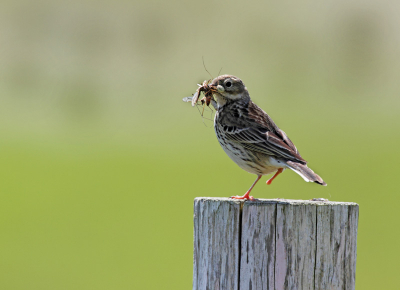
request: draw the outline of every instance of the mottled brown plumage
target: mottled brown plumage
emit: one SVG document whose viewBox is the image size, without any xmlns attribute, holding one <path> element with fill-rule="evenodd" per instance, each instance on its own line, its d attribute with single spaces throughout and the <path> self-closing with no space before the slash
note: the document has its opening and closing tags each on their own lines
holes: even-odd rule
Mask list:
<svg viewBox="0 0 400 290">
<path fill-rule="evenodd" d="M 296 147 L 283 131 L 278 128 L 269 115 L 251 101 L 247 88 L 240 79 L 231 75 L 221 75 L 213 80 L 210 85 L 208 82 L 206 86 L 212 91 L 215 102 L 212 103 L 216 110 L 214 125 L 215 130 L 219 143 L 228 156 L 243 169 L 258 176 L 256 180 L 244 196 L 237 196 L 232 198 L 243 199 L 254 199 L 249 194 L 253 187 L 262 176 L 276 172 L 274 176 L 266 183 L 271 184 L 273 179 L 285 169 L 288 168 L 296 172 L 307 182 L 315 182 L 322 185 L 326 185 L 326 183 L 306 165 L 307 163 L 300 155 Z M 207 93 L 207 87 L 203 90 Z"/>
</svg>

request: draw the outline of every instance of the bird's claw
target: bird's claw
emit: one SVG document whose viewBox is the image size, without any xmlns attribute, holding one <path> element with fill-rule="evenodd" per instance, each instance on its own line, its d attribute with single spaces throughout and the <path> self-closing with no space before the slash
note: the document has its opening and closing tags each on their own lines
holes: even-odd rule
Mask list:
<svg viewBox="0 0 400 290">
<path fill-rule="evenodd" d="M 251 197 L 247 191 L 243 196 L 233 196 L 229 197 L 232 199 L 243 200 L 247 200 L 254 201 L 258 199 L 255 199 L 252 195 Z"/>
</svg>

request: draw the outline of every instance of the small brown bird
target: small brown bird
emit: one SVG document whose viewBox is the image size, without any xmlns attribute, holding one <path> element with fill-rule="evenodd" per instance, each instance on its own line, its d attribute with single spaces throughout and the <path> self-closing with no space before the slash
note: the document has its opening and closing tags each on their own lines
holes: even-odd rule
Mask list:
<svg viewBox="0 0 400 290">
<path fill-rule="evenodd" d="M 263 175 L 275 173 L 267 182 L 268 185 L 281 173 L 287 168 L 291 169 L 302 177 L 307 182 L 314 182 L 326 186 L 326 183 L 306 165 L 307 163 L 300 155 L 296 147 L 287 136 L 284 131 L 279 129 L 266 112 L 253 103 L 246 88 L 241 79 L 231 75 L 221 75 L 213 80 L 207 87 L 213 92 L 214 101 L 212 103 L 216 110 L 214 122 L 214 128 L 220 145 L 230 158 L 240 167 L 249 173 L 256 174 L 257 178 L 248 191 L 242 196 L 233 196 L 234 199 L 245 199 L 254 200 L 250 193 L 255 185 Z"/>
</svg>

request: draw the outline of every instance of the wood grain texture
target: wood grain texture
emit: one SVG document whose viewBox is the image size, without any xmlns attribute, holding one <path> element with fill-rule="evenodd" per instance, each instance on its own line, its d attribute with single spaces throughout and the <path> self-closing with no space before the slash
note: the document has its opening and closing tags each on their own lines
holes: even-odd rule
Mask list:
<svg viewBox="0 0 400 290">
<path fill-rule="evenodd" d="M 345 231 L 347 219 L 347 207 L 335 205 L 325 205 L 317 208 L 317 215 L 318 219 L 317 230 L 317 250 L 315 278 L 316 282 L 315 289 L 327 289 L 328 285 L 329 285 L 335 289 L 343 289 L 344 285 L 345 267 L 344 263 L 346 239 L 346 231 Z"/>
<path fill-rule="evenodd" d="M 240 289 L 251 289 L 274 290 L 275 278 L 274 280 L 275 262 L 275 236 L 276 204 L 264 202 L 245 202 L 243 207 L 242 216 L 241 254 L 240 283 Z"/>
<path fill-rule="evenodd" d="M 328 289 L 355 289 L 356 246 L 358 217 L 358 205 L 352 204 L 343 205 L 329 202 L 317 207 L 317 249 L 315 279 L 315 289 L 321 290 Z"/>
<path fill-rule="evenodd" d="M 227 199 L 197 198 L 195 202 L 195 227 L 194 272 L 193 289 L 232 289 L 246 290 L 321 289 L 355 289 L 356 252 L 358 217 L 358 204 L 349 203 L 322 201 L 274 200 L 262 200 L 242 202 L 242 210 L 240 202 Z"/>
<path fill-rule="evenodd" d="M 302 202 L 290 202 L 286 204 L 277 204 L 277 218 L 276 225 L 277 229 L 276 236 L 276 242 L 275 289 L 279 290 L 292 289 L 300 289 L 307 290 L 314 289 L 315 249 L 316 245 L 315 241 L 316 233 L 316 205 Z"/>
<path fill-rule="evenodd" d="M 346 230 L 346 237 L 345 264 L 345 285 L 344 289 L 348 289 L 352 290 L 355 289 L 356 264 L 357 250 L 357 236 L 358 228 L 359 208 L 357 204 L 355 204 L 348 207 L 348 218 Z"/>
<path fill-rule="evenodd" d="M 194 204 L 194 256 L 193 279 L 193 290 L 213 290 L 238 289 L 239 275 L 240 224 L 241 202 L 228 199 L 196 198 Z"/>
</svg>

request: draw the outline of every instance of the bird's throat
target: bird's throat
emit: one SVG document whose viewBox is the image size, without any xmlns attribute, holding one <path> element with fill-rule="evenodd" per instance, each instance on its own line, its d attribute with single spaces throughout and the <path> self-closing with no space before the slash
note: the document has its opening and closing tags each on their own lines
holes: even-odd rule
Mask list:
<svg viewBox="0 0 400 290">
<path fill-rule="evenodd" d="M 227 99 L 221 95 L 217 93 L 213 94 L 213 95 L 216 102 L 217 102 L 218 108 L 222 107 L 227 103 Z"/>
</svg>

